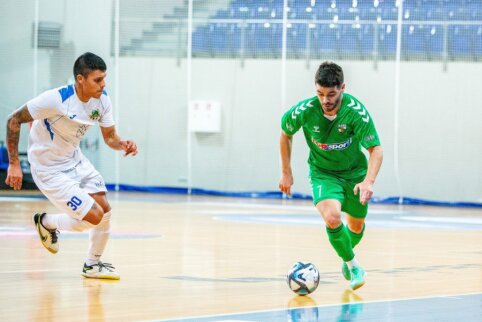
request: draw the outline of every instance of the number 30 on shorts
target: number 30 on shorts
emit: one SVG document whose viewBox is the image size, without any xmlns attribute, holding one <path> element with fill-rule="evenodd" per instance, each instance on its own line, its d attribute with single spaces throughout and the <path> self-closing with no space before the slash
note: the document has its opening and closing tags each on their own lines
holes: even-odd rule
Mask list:
<svg viewBox="0 0 482 322">
<path fill-rule="evenodd" d="M 73 196 L 67 203 L 68 206 L 72 208 L 73 211 L 76 211 L 79 205 L 80 206 L 82 204 L 82 200 L 75 196 Z"/>
</svg>

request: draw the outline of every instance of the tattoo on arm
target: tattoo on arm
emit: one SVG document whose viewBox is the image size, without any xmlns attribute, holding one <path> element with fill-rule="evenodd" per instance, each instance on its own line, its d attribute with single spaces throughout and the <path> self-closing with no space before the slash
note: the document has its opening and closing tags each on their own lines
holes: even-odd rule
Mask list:
<svg viewBox="0 0 482 322">
<path fill-rule="evenodd" d="M 6 140 L 7 142 L 7 147 L 9 158 L 9 163 L 16 163 L 19 161 L 18 156 L 18 143 L 19 141 L 21 124 L 33 121 L 33 119 L 28 110 L 26 105 L 13 112 L 8 118 L 7 123 L 7 136 Z"/>
</svg>

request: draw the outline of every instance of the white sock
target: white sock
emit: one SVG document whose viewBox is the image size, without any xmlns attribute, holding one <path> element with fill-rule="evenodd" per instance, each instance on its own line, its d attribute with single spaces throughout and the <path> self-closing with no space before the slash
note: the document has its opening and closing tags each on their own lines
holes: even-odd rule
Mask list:
<svg viewBox="0 0 482 322">
<path fill-rule="evenodd" d="M 42 219 L 42 225 L 46 228 L 51 230 L 56 229 L 63 231 L 76 231 L 81 232 L 96 226 L 84 220 L 78 220 L 73 218 L 66 214 L 46 214 Z"/>
<path fill-rule="evenodd" d="M 346 264 L 348 265 L 349 269 L 351 269 L 355 266 L 360 266 L 359 262 L 354 258 L 350 261 L 347 261 Z"/>
<path fill-rule="evenodd" d="M 86 261 L 86 265 L 90 266 L 98 263 L 100 258 L 103 253 L 110 235 L 110 225 L 111 212 L 105 213 L 100 223 L 89 231 L 89 247 Z"/>
</svg>

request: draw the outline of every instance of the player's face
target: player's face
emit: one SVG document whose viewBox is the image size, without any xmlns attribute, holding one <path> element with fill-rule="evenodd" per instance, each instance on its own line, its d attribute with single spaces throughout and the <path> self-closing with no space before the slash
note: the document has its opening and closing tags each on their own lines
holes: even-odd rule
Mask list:
<svg viewBox="0 0 482 322">
<path fill-rule="evenodd" d="M 105 82 L 106 72 L 99 70 L 93 70 L 88 73 L 86 77 L 81 76 L 83 75 L 78 75 L 78 79 L 77 79 L 79 83 L 82 87 L 82 92 L 84 96 L 89 97 L 100 98 L 100 97 L 105 86 Z"/>
<path fill-rule="evenodd" d="M 336 87 L 323 87 L 316 83 L 316 89 L 319 100 L 325 113 L 330 113 L 337 109 L 340 105 L 340 104 L 345 86 L 343 83 L 339 88 L 335 86 Z"/>
</svg>

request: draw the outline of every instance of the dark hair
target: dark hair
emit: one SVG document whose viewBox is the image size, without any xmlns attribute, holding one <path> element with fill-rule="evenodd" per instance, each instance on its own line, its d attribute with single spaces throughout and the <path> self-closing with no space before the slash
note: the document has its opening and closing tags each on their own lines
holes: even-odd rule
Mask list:
<svg viewBox="0 0 482 322">
<path fill-rule="evenodd" d="M 315 75 L 315 83 L 323 87 L 339 87 L 343 84 L 344 80 L 343 70 L 340 66 L 333 62 L 325 61 L 319 67 Z"/>
<path fill-rule="evenodd" d="M 100 57 L 90 52 L 86 52 L 77 58 L 74 64 L 73 70 L 74 78 L 80 74 L 87 78 L 88 73 L 95 70 L 100 70 L 104 72 L 107 68 L 104 60 Z"/>
</svg>

